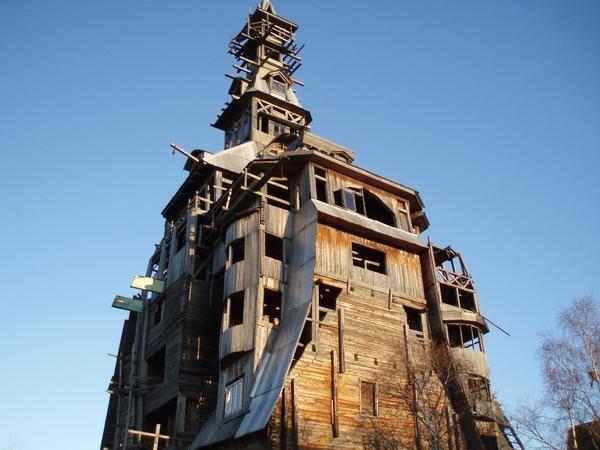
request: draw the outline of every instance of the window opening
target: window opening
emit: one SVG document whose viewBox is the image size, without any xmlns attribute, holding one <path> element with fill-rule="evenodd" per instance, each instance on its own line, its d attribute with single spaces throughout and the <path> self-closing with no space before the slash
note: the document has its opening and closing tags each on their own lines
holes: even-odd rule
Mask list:
<svg viewBox="0 0 600 450">
<path fill-rule="evenodd" d="M 485 435 L 481 435 L 481 440 L 483 444 L 484 449 L 487 450 L 499 450 L 497 438 L 494 436 Z"/>
<path fill-rule="evenodd" d="M 460 305 L 461 308 L 470 310 L 475 312 L 476 310 L 475 300 L 474 293 L 466 290 L 458 289 Z"/>
<path fill-rule="evenodd" d="M 439 283 L 440 289 L 441 298 L 443 303 L 459 307 L 459 302 L 456 287 L 441 283 Z"/>
<path fill-rule="evenodd" d="M 147 360 L 147 366 L 148 380 L 150 384 L 158 384 L 163 383 L 165 378 L 166 360 L 166 353 L 164 345 L 163 347 L 150 356 Z"/>
<path fill-rule="evenodd" d="M 275 326 L 279 325 L 281 318 L 281 314 L 282 294 L 280 291 L 264 288 L 263 299 L 263 320 L 267 320 L 270 324 L 271 323 Z"/>
<path fill-rule="evenodd" d="M 459 324 L 449 324 L 447 327 L 448 331 L 448 335 L 451 347 L 459 347 L 481 351 L 483 351 L 480 332 L 477 327 L 465 324 L 457 325 Z"/>
<path fill-rule="evenodd" d="M 229 256 L 230 266 L 240 261 L 244 260 L 245 252 L 244 253 L 245 245 L 245 238 L 239 238 L 239 239 L 232 241 L 229 246 Z"/>
<path fill-rule="evenodd" d="M 244 302 L 244 291 L 240 291 L 230 295 L 229 300 L 229 316 L 228 327 L 231 327 L 243 324 Z"/>
<path fill-rule="evenodd" d="M 325 284 L 318 284 L 319 315 L 319 320 L 323 321 L 328 311 L 335 311 L 336 309 L 337 299 L 341 293 L 341 289 L 336 287 Z"/>
<path fill-rule="evenodd" d="M 273 136 L 275 136 L 276 137 L 280 135 L 288 132 L 288 128 L 284 125 L 276 121 L 272 121 L 273 131 Z"/>
<path fill-rule="evenodd" d="M 258 117 L 258 128 L 261 132 L 269 134 L 269 121 L 268 117 L 261 113 Z"/>
<path fill-rule="evenodd" d="M 423 332 L 422 316 L 421 311 L 410 307 L 404 306 L 404 308 L 407 318 L 407 322 L 409 329 L 414 331 Z"/>
<path fill-rule="evenodd" d="M 242 407 L 243 393 L 243 376 L 227 384 L 225 388 L 225 398 L 224 413 L 225 417 L 231 416 L 241 411 Z"/>
<path fill-rule="evenodd" d="M 366 216 L 372 219 L 393 227 L 395 227 L 395 218 L 391 209 L 375 195 L 367 190 L 363 190 L 364 205 L 366 212 Z"/>
<path fill-rule="evenodd" d="M 285 97 L 286 95 L 287 89 L 287 85 L 283 82 L 282 82 L 280 77 L 272 77 L 271 80 L 271 87 L 272 93 L 280 96 Z"/>
<path fill-rule="evenodd" d="M 360 401 L 360 414 L 370 416 L 377 416 L 377 394 L 376 383 L 361 380 L 360 393 L 361 396 Z"/>
<path fill-rule="evenodd" d="M 284 241 L 281 237 L 271 234 L 265 232 L 265 256 L 272 258 L 279 261 L 283 261 L 283 251 Z"/>
<path fill-rule="evenodd" d="M 326 170 L 318 167 L 314 167 L 315 180 L 316 192 L 317 200 L 327 202 L 327 174 Z"/>
<path fill-rule="evenodd" d="M 377 250 L 354 243 L 352 243 L 352 253 L 353 265 L 364 269 L 384 274 L 386 273 L 385 253 Z"/>
</svg>

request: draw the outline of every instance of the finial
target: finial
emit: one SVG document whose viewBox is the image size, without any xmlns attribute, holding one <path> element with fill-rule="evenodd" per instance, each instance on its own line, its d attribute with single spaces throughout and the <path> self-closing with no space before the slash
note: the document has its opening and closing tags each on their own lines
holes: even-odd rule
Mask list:
<svg viewBox="0 0 600 450">
<path fill-rule="evenodd" d="M 261 3 L 260 8 L 267 11 L 271 12 L 272 14 L 276 14 L 274 7 L 271 2 L 271 0 L 261 0 Z"/>
</svg>

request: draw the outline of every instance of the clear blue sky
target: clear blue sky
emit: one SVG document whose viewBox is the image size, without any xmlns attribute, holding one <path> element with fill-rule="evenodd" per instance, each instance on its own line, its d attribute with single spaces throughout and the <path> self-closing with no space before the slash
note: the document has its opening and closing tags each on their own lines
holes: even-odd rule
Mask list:
<svg viewBox="0 0 600 450">
<path fill-rule="evenodd" d="M 510 338 L 494 330 L 486 337 L 494 389 L 506 405 L 539 390 L 535 349 L 539 333 L 553 324 L 555 314 L 576 296 L 598 293 L 600 241 L 600 3 L 594 0 L 566 1 L 418 1 L 278 0 L 279 12 L 302 25 L 298 38 L 307 44 L 299 77 L 307 86 L 298 93 L 305 107 L 312 111 L 314 132 L 356 150 L 358 165 L 420 190 L 432 225 L 427 233 L 440 245 L 451 244 L 462 252 L 476 280 L 484 313 L 513 334 Z M 124 313 L 110 307 L 114 294 L 128 294 L 131 275 L 144 271 L 149 256 L 162 234 L 161 210 L 184 177 L 182 157 L 170 155 L 168 144 L 173 141 L 186 148 L 222 149 L 222 134 L 209 126 L 227 98 L 228 81 L 223 75 L 233 61 L 225 52 L 227 40 L 238 31 L 251 4 L 246 0 L 148 2 L 4 0 L 0 2 L 0 229 L 3 253 L 0 270 L 3 275 L 0 358 L 0 449 L 15 435 L 27 449 L 85 450 L 98 448 L 108 399 L 106 388 L 115 362 L 105 354 L 116 351 Z"/>
</svg>

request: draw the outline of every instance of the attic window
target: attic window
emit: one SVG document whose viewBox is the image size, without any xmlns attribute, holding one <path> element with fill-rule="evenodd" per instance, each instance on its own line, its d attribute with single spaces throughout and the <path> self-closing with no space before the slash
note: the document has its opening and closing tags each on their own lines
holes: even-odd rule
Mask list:
<svg viewBox="0 0 600 450">
<path fill-rule="evenodd" d="M 352 255 L 353 265 L 360 268 L 384 274 L 386 273 L 385 253 L 377 250 L 354 243 L 352 243 Z"/>
<path fill-rule="evenodd" d="M 281 77 L 277 76 L 275 76 L 271 78 L 270 86 L 271 84 L 271 92 L 272 94 L 284 97 L 286 96 L 287 88 L 287 84 L 283 81 Z"/>
<path fill-rule="evenodd" d="M 349 209 L 362 215 L 365 215 L 365 211 L 364 198 L 362 193 L 362 189 L 358 188 L 344 188 L 334 192 L 334 196 L 335 204 L 344 208 Z"/>
</svg>

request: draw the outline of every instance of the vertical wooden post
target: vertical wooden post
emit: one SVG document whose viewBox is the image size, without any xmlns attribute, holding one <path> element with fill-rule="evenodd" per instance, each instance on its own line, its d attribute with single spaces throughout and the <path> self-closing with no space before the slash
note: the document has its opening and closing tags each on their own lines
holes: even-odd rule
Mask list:
<svg viewBox="0 0 600 450">
<path fill-rule="evenodd" d="M 407 375 L 409 383 L 411 387 L 413 399 L 413 406 L 412 410 L 414 417 L 414 426 L 415 430 L 416 446 L 417 450 L 421 450 L 422 448 L 420 431 L 418 415 L 419 413 L 417 394 L 413 373 L 411 357 L 409 345 L 409 331 L 408 324 L 404 324 L 404 337 L 406 357 Z"/>
<path fill-rule="evenodd" d="M 319 285 L 314 283 L 313 288 L 312 302 L 311 313 L 311 339 L 314 343 L 318 343 L 319 321 Z"/>
<path fill-rule="evenodd" d="M 392 291 L 390 288 L 388 295 L 388 309 L 392 310 L 392 306 L 393 298 Z"/>
<path fill-rule="evenodd" d="M 339 368 L 339 372 L 344 374 L 345 370 L 345 359 L 344 336 L 344 309 L 339 307 L 338 312 L 338 334 Z"/>
<path fill-rule="evenodd" d="M 281 405 L 281 446 L 282 450 L 287 450 L 288 446 L 288 422 L 287 418 L 288 414 L 287 409 L 287 389 L 285 386 L 282 392 Z"/>
<path fill-rule="evenodd" d="M 160 422 L 159 424 L 156 424 L 154 441 L 153 442 L 153 450 L 158 450 L 159 440 L 161 426 Z"/>
<path fill-rule="evenodd" d="M 460 435 L 460 428 L 457 414 L 455 412 L 453 415 L 454 431 L 455 443 L 455 447 L 456 449 L 460 449 L 461 442 Z"/>
<path fill-rule="evenodd" d="M 331 379 L 332 413 L 332 425 L 333 437 L 335 438 L 339 437 L 339 428 L 338 405 L 337 376 L 335 364 L 336 358 L 336 351 L 332 349 L 331 354 Z"/>
<path fill-rule="evenodd" d="M 185 422 L 186 418 L 185 417 L 186 413 L 187 399 L 184 395 L 178 395 L 177 399 L 176 410 L 176 426 L 175 428 L 176 432 L 181 432 L 181 433 L 185 431 Z"/>
<path fill-rule="evenodd" d="M 297 405 L 297 392 L 296 379 L 292 378 L 291 382 L 292 400 L 292 445 L 294 450 L 298 449 L 298 428 Z"/>
<path fill-rule="evenodd" d="M 447 432 L 448 450 L 454 450 L 453 446 L 452 437 L 452 425 L 450 421 L 450 417 L 449 408 L 447 405 L 445 408 L 445 417 L 447 429 Z"/>
</svg>

